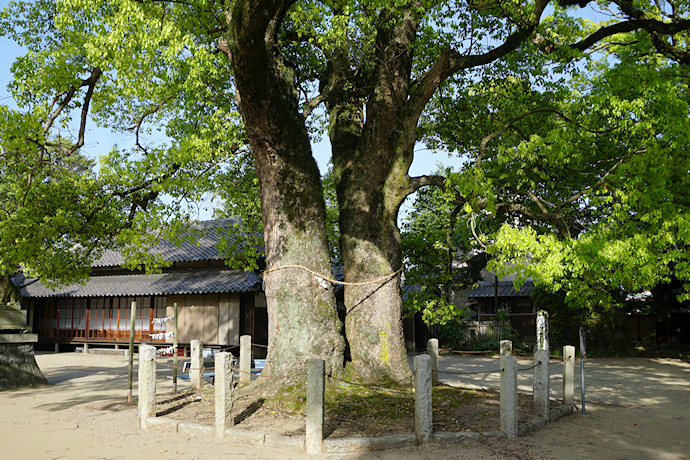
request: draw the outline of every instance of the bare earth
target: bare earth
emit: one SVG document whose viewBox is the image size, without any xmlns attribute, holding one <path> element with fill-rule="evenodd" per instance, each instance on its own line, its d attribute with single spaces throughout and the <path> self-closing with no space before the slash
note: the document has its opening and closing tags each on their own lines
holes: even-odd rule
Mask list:
<svg viewBox="0 0 690 460">
<path fill-rule="evenodd" d="M 307 455 L 278 450 L 233 444 L 228 441 L 138 429 L 136 409 L 125 403 L 127 382 L 127 358 L 67 353 L 58 354 L 37 354 L 37 362 L 52 385 L 44 387 L 0 392 L 0 459 L 177 459 L 247 458 L 254 459 L 298 459 Z M 503 440 L 436 446 L 353 455 L 324 455 L 323 458 L 344 459 L 374 458 L 393 459 L 510 459 L 514 458 L 615 459 L 690 459 L 690 364 L 678 359 L 625 358 L 586 360 L 586 416 L 578 413 L 551 424 L 537 432 L 514 441 Z M 456 372 L 490 370 L 498 367 L 498 359 L 492 358 L 442 356 L 440 362 L 441 376 L 443 382 L 450 385 L 480 388 L 498 388 L 498 374 L 461 375 Z M 560 364 L 552 365 L 551 397 L 560 396 Z M 520 373 L 520 392 L 531 393 L 530 372 Z M 170 380 L 159 381 L 160 393 L 170 392 Z M 576 396 L 580 395 L 579 361 L 576 370 Z M 531 362 L 520 359 L 520 367 L 527 367 Z M 183 381 L 178 387 L 183 391 L 189 383 Z"/>
</svg>

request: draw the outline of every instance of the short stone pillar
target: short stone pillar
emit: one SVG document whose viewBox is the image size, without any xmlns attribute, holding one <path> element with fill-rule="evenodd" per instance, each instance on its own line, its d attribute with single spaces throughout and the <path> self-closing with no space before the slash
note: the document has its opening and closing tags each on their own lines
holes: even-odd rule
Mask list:
<svg viewBox="0 0 690 460">
<path fill-rule="evenodd" d="M 310 359 L 308 363 L 306 413 L 306 441 L 305 445 L 307 453 L 320 453 L 322 450 L 323 435 L 325 391 L 325 360 L 317 359 Z"/>
<path fill-rule="evenodd" d="M 563 404 L 570 407 L 574 406 L 574 373 L 575 351 L 575 347 L 570 345 L 563 346 Z"/>
<path fill-rule="evenodd" d="M 419 442 L 426 442 L 430 439 L 432 432 L 432 358 L 428 355 L 418 355 L 414 357 L 415 381 L 415 432 Z"/>
<path fill-rule="evenodd" d="M 204 380 L 203 376 L 204 372 L 203 344 L 201 340 L 196 339 L 191 341 L 191 360 L 190 377 L 191 387 L 193 391 L 198 391 L 202 389 L 204 385 Z"/>
<path fill-rule="evenodd" d="M 508 356 L 512 356 L 512 355 L 513 348 L 512 341 L 508 340 L 501 340 L 500 343 L 500 355 L 501 357 Z"/>
<path fill-rule="evenodd" d="M 439 380 L 438 375 L 438 361 L 439 357 L 438 344 L 438 339 L 432 338 L 427 341 L 427 354 L 431 357 L 432 380 L 433 385 L 438 384 Z"/>
<path fill-rule="evenodd" d="M 535 350 L 534 355 L 533 384 L 534 414 L 540 416 L 548 418 L 549 406 L 549 386 L 550 374 L 549 370 L 550 360 L 549 351 L 545 350 Z"/>
<path fill-rule="evenodd" d="M 138 409 L 141 428 L 147 428 L 146 420 L 150 417 L 155 417 L 156 413 L 155 409 L 156 399 L 156 348 L 142 343 L 139 347 L 138 389 Z"/>
<path fill-rule="evenodd" d="M 251 335 L 244 335 L 240 337 L 239 379 L 240 383 L 247 383 L 251 381 L 251 368 L 252 354 Z"/>
<path fill-rule="evenodd" d="M 500 381 L 500 430 L 505 433 L 508 438 L 516 438 L 518 435 L 518 403 L 517 380 L 517 359 L 512 356 L 501 356 L 500 361 L 501 372 Z"/>
<path fill-rule="evenodd" d="M 215 417 L 216 437 L 222 438 L 227 427 L 232 427 L 234 424 L 234 419 L 231 415 L 233 404 L 233 372 L 232 368 L 233 354 L 225 352 L 221 352 L 215 354 L 214 365 L 215 376 L 214 381 L 215 403 Z"/>
<path fill-rule="evenodd" d="M 534 348 L 534 355 L 533 386 L 534 414 L 548 419 L 549 407 L 549 383 L 550 377 L 549 366 L 550 362 L 548 313 L 542 310 L 537 313 L 536 324 L 536 331 L 537 343 Z"/>
</svg>

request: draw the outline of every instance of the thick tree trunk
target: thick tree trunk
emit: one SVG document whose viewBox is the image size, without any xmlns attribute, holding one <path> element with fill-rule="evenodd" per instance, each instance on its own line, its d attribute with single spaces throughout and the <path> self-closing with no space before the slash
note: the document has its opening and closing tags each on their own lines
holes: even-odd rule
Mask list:
<svg viewBox="0 0 690 460">
<path fill-rule="evenodd" d="M 358 373 L 371 380 L 398 380 L 406 378 L 410 373 L 405 350 L 402 323 L 402 304 L 400 280 L 401 258 L 400 234 L 397 225 L 398 209 L 410 190 L 409 167 L 412 161 L 415 138 L 416 119 L 406 113 L 412 58 L 411 44 L 415 36 L 417 22 L 411 13 L 392 10 L 382 14 L 376 41 L 376 67 L 371 78 L 364 86 L 369 89 L 359 92 L 331 91 L 328 106 L 330 121 L 330 133 L 333 150 L 334 172 L 340 208 L 341 249 L 346 282 L 357 284 L 345 286 L 346 321 L 345 328 L 353 364 Z M 329 87 L 346 89 L 355 77 L 344 62 L 333 61 L 329 69 Z M 386 276 L 382 282 L 369 282 Z M 367 112 L 363 117 L 364 104 Z"/>
<path fill-rule="evenodd" d="M 402 323 L 402 305 L 400 279 L 401 258 L 400 237 L 396 222 L 398 206 L 385 197 L 385 174 L 380 174 L 378 166 L 352 175 L 358 179 L 339 184 L 339 197 L 341 208 L 341 250 L 344 263 L 345 280 L 349 283 L 363 283 L 345 286 L 346 321 L 345 326 L 353 365 L 359 374 L 370 380 L 405 379 L 410 373 L 405 350 Z M 383 277 L 382 281 L 370 282 Z"/>
<path fill-rule="evenodd" d="M 286 69 L 282 64 L 270 31 L 277 30 L 286 6 L 271 2 L 239 1 L 228 16 L 230 29 L 227 48 L 221 45 L 231 59 L 240 105 L 255 161 L 261 197 L 267 267 L 264 277 L 269 323 L 268 375 L 291 375 L 310 358 L 325 358 L 327 371 L 337 373 L 342 369 L 344 345 L 332 287 L 324 289 L 313 274 L 299 268 L 279 268 L 289 265 L 300 265 L 330 278 L 331 270 L 325 223 L 325 206 L 318 168 L 313 158 L 304 120 L 298 110 L 297 97 Z"/>
<path fill-rule="evenodd" d="M 346 309 L 345 328 L 353 365 L 358 373 L 368 380 L 399 380 L 407 378 L 411 372 L 407 360 L 402 324 L 401 269 L 402 264 L 400 238 L 397 220 L 399 207 L 407 193 L 409 161 L 393 146 L 381 144 L 381 138 L 363 134 L 356 143 L 353 134 L 358 131 L 357 120 L 363 119 L 357 112 L 343 107 L 354 107 L 351 103 L 332 109 L 330 114 L 338 119 L 331 131 L 334 156 L 334 171 L 340 209 L 341 250 L 344 266 L 345 281 L 352 284 L 345 285 L 345 303 Z M 394 130 L 395 118 L 390 118 L 391 124 L 378 124 L 379 130 Z"/>
</svg>

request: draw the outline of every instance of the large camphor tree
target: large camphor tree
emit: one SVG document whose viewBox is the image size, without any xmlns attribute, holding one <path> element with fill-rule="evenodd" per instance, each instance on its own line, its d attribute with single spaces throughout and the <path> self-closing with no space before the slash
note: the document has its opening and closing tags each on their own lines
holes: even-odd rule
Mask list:
<svg viewBox="0 0 690 460">
<path fill-rule="evenodd" d="M 629 40 L 643 43 L 647 49 L 684 56 L 684 33 L 690 26 L 684 5 L 673 3 L 662 9 L 654 2 L 603 1 L 599 7 L 614 12 L 609 21 L 599 24 L 576 18 L 579 4 L 517 1 L 462 2 L 446 1 L 313 1 L 245 0 L 225 1 L 69 0 L 56 3 L 45 1 L 13 7 L 2 23 L 22 43 L 31 43 L 51 28 L 59 31 L 58 39 L 41 43 L 23 60 L 27 89 L 36 86 L 46 101 L 70 87 L 45 86 L 57 77 L 79 82 L 98 69 L 100 76 L 93 95 L 93 114 L 98 122 L 138 133 L 145 126 L 164 126 L 171 146 L 154 149 L 141 145 L 139 155 L 171 161 L 188 152 L 234 152 L 246 145 L 251 149 L 260 191 L 267 266 L 265 277 L 270 330 L 269 359 L 278 374 L 313 357 L 325 358 L 330 373 L 342 370 L 344 348 L 332 289 L 324 289 L 314 273 L 327 277 L 331 270 L 325 226 L 325 207 L 319 173 L 311 151 L 310 134 L 324 128 L 330 138 L 340 216 L 340 251 L 345 273 L 346 335 L 355 372 L 370 380 L 401 379 L 409 374 L 402 335 L 400 281 L 402 259 L 397 217 L 403 199 L 424 185 L 443 185 L 444 177 L 409 177 L 420 122 L 434 109 L 436 97 L 457 98 L 479 81 L 507 81 L 513 77 L 548 82 L 544 66 L 576 60 L 593 47 Z M 470 108 L 462 113 L 470 120 L 477 116 Z M 482 205 L 483 200 L 475 197 L 469 205 Z M 42 69 L 35 76 L 28 70 Z"/>
</svg>

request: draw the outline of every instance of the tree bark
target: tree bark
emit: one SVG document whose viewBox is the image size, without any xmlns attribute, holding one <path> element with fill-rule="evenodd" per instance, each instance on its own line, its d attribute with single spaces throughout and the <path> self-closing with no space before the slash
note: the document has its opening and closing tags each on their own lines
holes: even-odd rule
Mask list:
<svg viewBox="0 0 690 460">
<path fill-rule="evenodd" d="M 355 95 L 332 93 L 328 105 L 335 177 L 340 209 L 341 250 L 346 282 L 358 284 L 345 286 L 346 334 L 354 367 L 359 374 L 368 380 L 399 380 L 407 378 L 410 373 L 405 350 L 402 324 L 401 269 L 402 265 L 400 237 L 397 221 L 399 207 L 410 191 L 409 168 L 412 162 L 416 123 L 406 112 L 412 62 L 411 44 L 416 34 L 417 20 L 411 12 L 403 12 L 392 26 L 390 20 L 397 12 L 383 12 L 377 36 L 377 63 L 370 82 L 372 87 L 366 101 L 366 117 L 363 116 L 362 101 Z M 329 69 L 329 78 L 353 78 L 344 71 L 348 66 L 334 62 Z M 379 282 L 370 281 L 387 277 Z"/>
<path fill-rule="evenodd" d="M 338 373 L 342 370 L 344 345 L 332 287 L 323 288 L 314 275 L 300 268 L 279 268 L 289 265 L 299 265 L 330 278 L 331 270 L 325 223 L 325 206 L 318 168 L 313 157 L 306 127 L 298 108 L 298 99 L 287 67 L 283 65 L 275 41 L 275 35 L 289 2 L 253 1 L 238 1 L 227 15 L 229 27 L 228 41 L 219 46 L 231 60 L 240 107 L 255 161 L 261 199 L 267 268 L 264 277 L 269 322 L 268 375 L 290 375 L 312 358 L 325 359 L 327 372 Z"/>
</svg>

